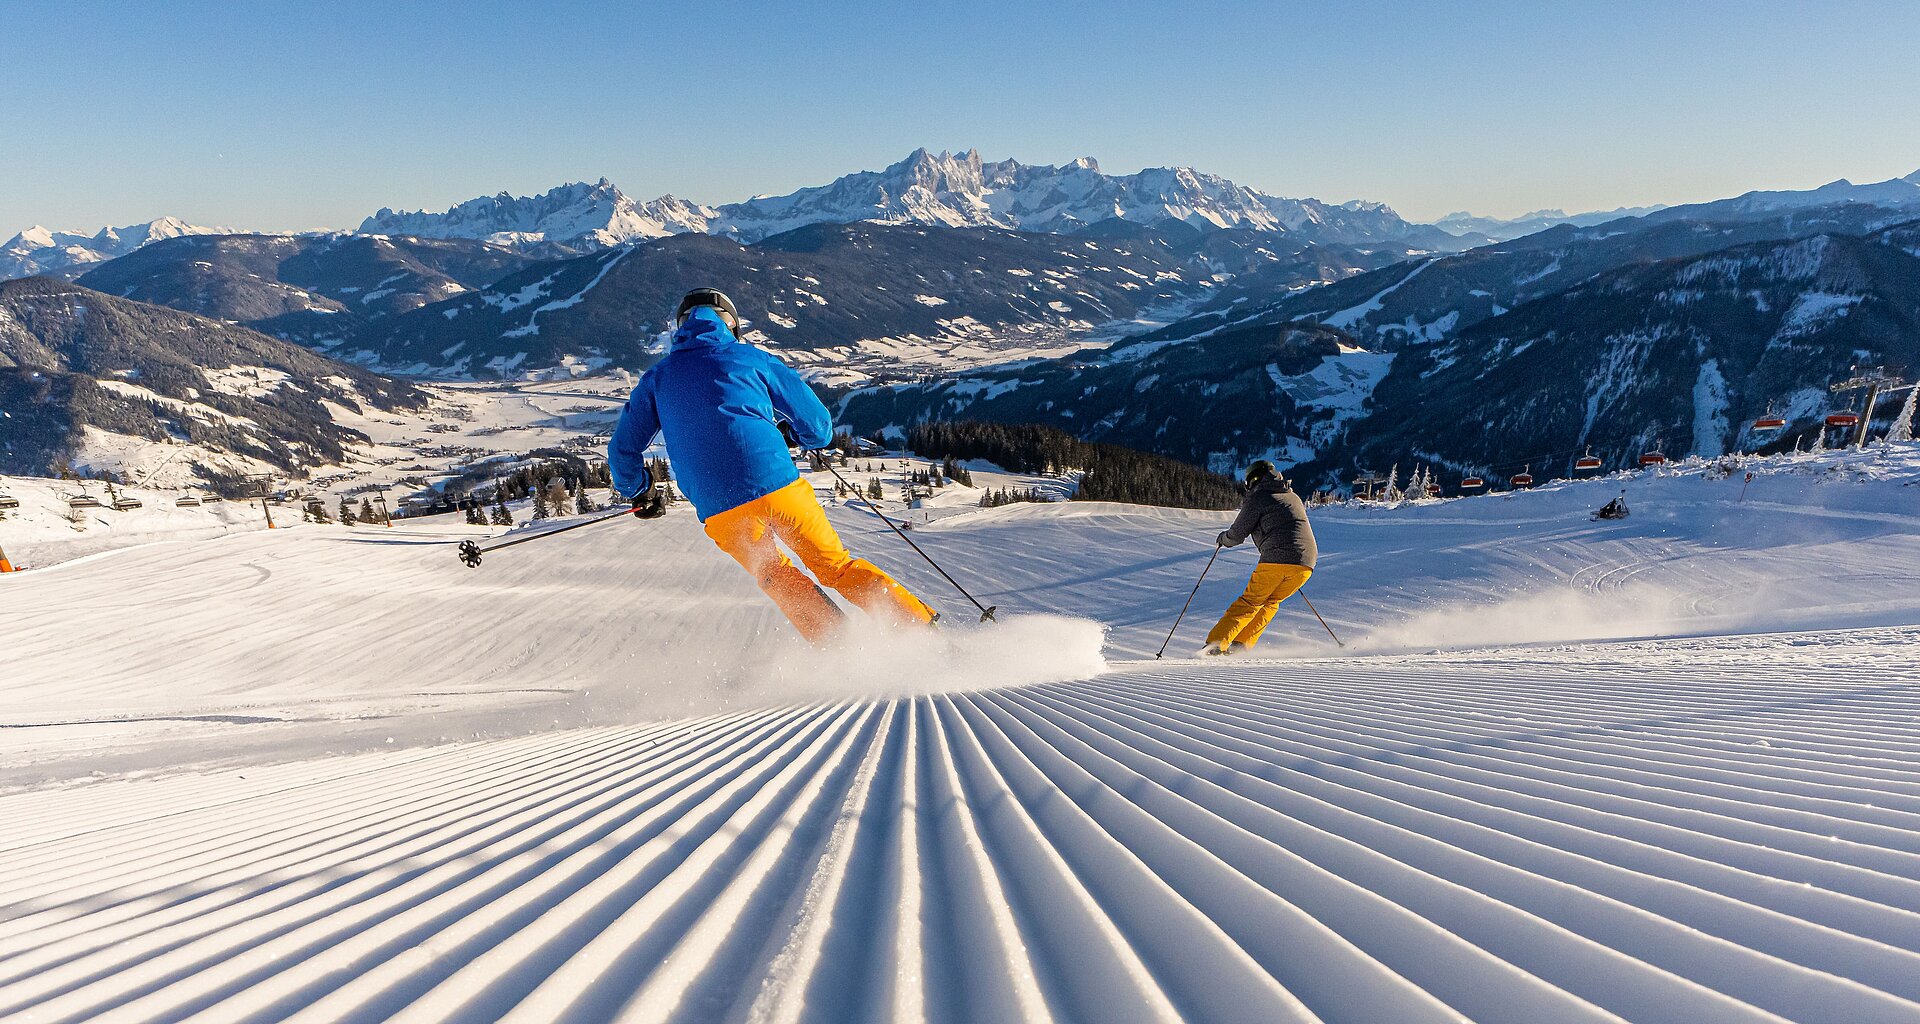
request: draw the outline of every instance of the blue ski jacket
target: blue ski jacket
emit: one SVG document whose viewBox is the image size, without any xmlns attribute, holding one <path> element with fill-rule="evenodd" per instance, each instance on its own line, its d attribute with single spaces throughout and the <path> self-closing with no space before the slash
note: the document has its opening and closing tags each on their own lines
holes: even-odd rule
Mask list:
<svg viewBox="0 0 1920 1024">
<path fill-rule="evenodd" d="M 622 494 L 636 495 L 652 484 L 643 452 L 663 430 L 674 478 L 702 521 L 780 489 L 800 478 L 777 424 L 787 422 L 804 448 L 823 448 L 832 441 L 832 418 L 825 406 L 799 375 L 767 351 L 737 339 L 713 309 L 696 308 L 674 334 L 669 353 L 643 375 L 633 391 L 608 445 L 608 459 L 614 485 Z"/>
</svg>

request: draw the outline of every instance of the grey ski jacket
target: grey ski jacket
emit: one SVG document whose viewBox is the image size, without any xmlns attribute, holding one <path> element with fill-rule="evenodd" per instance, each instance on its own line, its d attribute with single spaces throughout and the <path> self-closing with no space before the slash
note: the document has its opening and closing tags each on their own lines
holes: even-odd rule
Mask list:
<svg viewBox="0 0 1920 1024">
<path fill-rule="evenodd" d="M 1304 504 L 1285 479 L 1267 479 L 1250 489 L 1232 526 L 1220 535 L 1219 542 L 1228 547 L 1236 546 L 1251 536 L 1259 550 L 1261 563 L 1300 565 L 1309 569 L 1316 568 L 1317 544 L 1308 520 Z"/>
</svg>

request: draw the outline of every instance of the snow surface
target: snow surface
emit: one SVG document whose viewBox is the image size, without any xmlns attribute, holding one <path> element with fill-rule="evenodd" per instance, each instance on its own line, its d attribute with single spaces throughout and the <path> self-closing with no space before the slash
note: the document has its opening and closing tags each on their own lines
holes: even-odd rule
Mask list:
<svg viewBox="0 0 1920 1024">
<path fill-rule="evenodd" d="M 886 635 L 862 628 L 840 649 L 805 649 L 682 507 L 653 524 L 621 519 L 459 566 L 451 544 L 489 531 L 431 519 L 389 530 L 307 526 L 120 551 L 0 578 L 9 638 L 0 710 L 0 1018 L 25 1020 L 1026 1021 L 1920 1021 L 1920 446 L 1749 462 L 1728 476 L 1709 463 L 1504 496 L 1316 511 L 1324 557 L 1307 592 L 1350 646 L 1336 652 L 1301 601 L 1286 604 L 1258 658 L 1185 658 L 1252 566 L 1245 547 L 1219 557 L 1166 661 L 1151 659 L 1227 515 L 1084 503 L 968 508 L 954 487 L 910 534 L 1003 616 L 1000 626 L 968 627 L 966 605 L 862 508 L 835 501 L 830 513 L 850 543 L 946 610 L 949 631 Z M 1595 524 L 1585 514 L 1624 486 L 1633 517 Z"/>
</svg>

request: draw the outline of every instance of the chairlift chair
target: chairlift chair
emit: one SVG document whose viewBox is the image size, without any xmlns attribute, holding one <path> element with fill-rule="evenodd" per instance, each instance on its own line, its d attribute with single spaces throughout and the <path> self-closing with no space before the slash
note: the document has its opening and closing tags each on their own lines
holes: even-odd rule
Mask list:
<svg viewBox="0 0 1920 1024">
<path fill-rule="evenodd" d="M 190 494 L 183 494 L 176 498 L 175 505 L 182 508 L 199 507 L 202 503 L 200 499 Z"/>
<path fill-rule="evenodd" d="M 1575 473 L 1599 471 L 1603 466 L 1603 462 L 1600 458 L 1593 455 L 1589 446 L 1584 455 L 1577 459 L 1574 464 Z"/>
<path fill-rule="evenodd" d="M 16 509 L 20 507 L 20 500 L 9 495 L 0 494 L 0 511 L 7 510 Z"/>
<path fill-rule="evenodd" d="M 1530 464 L 1523 469 L 1523 472 L 1512 477 L 1510 481 L 1511 485 L 1516 489 L 1527 488 L 1533 486 L 1535 479 L 1530 472 Z"/>
<path fill-rule="evenodd" d="M 1482 477 L 1476 476 L 1470 476 L 1462 479 L 1458 488 L 1463 492 L 1482 490 L 1485 486 L 1485 481 Z"/>
</svg>

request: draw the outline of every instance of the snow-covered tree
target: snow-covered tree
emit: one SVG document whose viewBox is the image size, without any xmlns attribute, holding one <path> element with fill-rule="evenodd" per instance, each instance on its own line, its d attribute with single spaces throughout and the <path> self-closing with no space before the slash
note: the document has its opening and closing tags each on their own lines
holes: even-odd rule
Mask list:
<svg viewBox="0 0 1920 1024">
<path fill-rule="evenodd" d="M 1916 412 L 1916 402 L 1920 397 L 1920 386 L 1911 389 L 1900 411 L 1895 418 L 1883 440 L 1892 443 L 1909 442 L 1914 440 L 1913 429 Z"/>
<path fill-rule="evenodd" d="M 371 523 L 376 522 L 378 518 L 376 513 L 371 504 L 370 499 L 363 497 L 358 514 L 360 521 Z"/>
<path fill-rule="evenodd" d="M 537 490 L 534 496 L 534 507 L 532 515 L 532 519 L 536 521 L 543 520 L 551 515 L 544 490 Z"/>
<path fill-rule="evenodd" d="M 491 514 L 492 525 L 509 526 L 515 525 L 511 512 L 507 507 L 503 495 L 497 502 Z"/>
<path fill-rule="evenodd" d="M 340 500 L 338 511 L 338 518 L 342 525 L 351 526 L 355 525 L 358 520 L 349 500 L 343 496 Z"/>
</svg>

